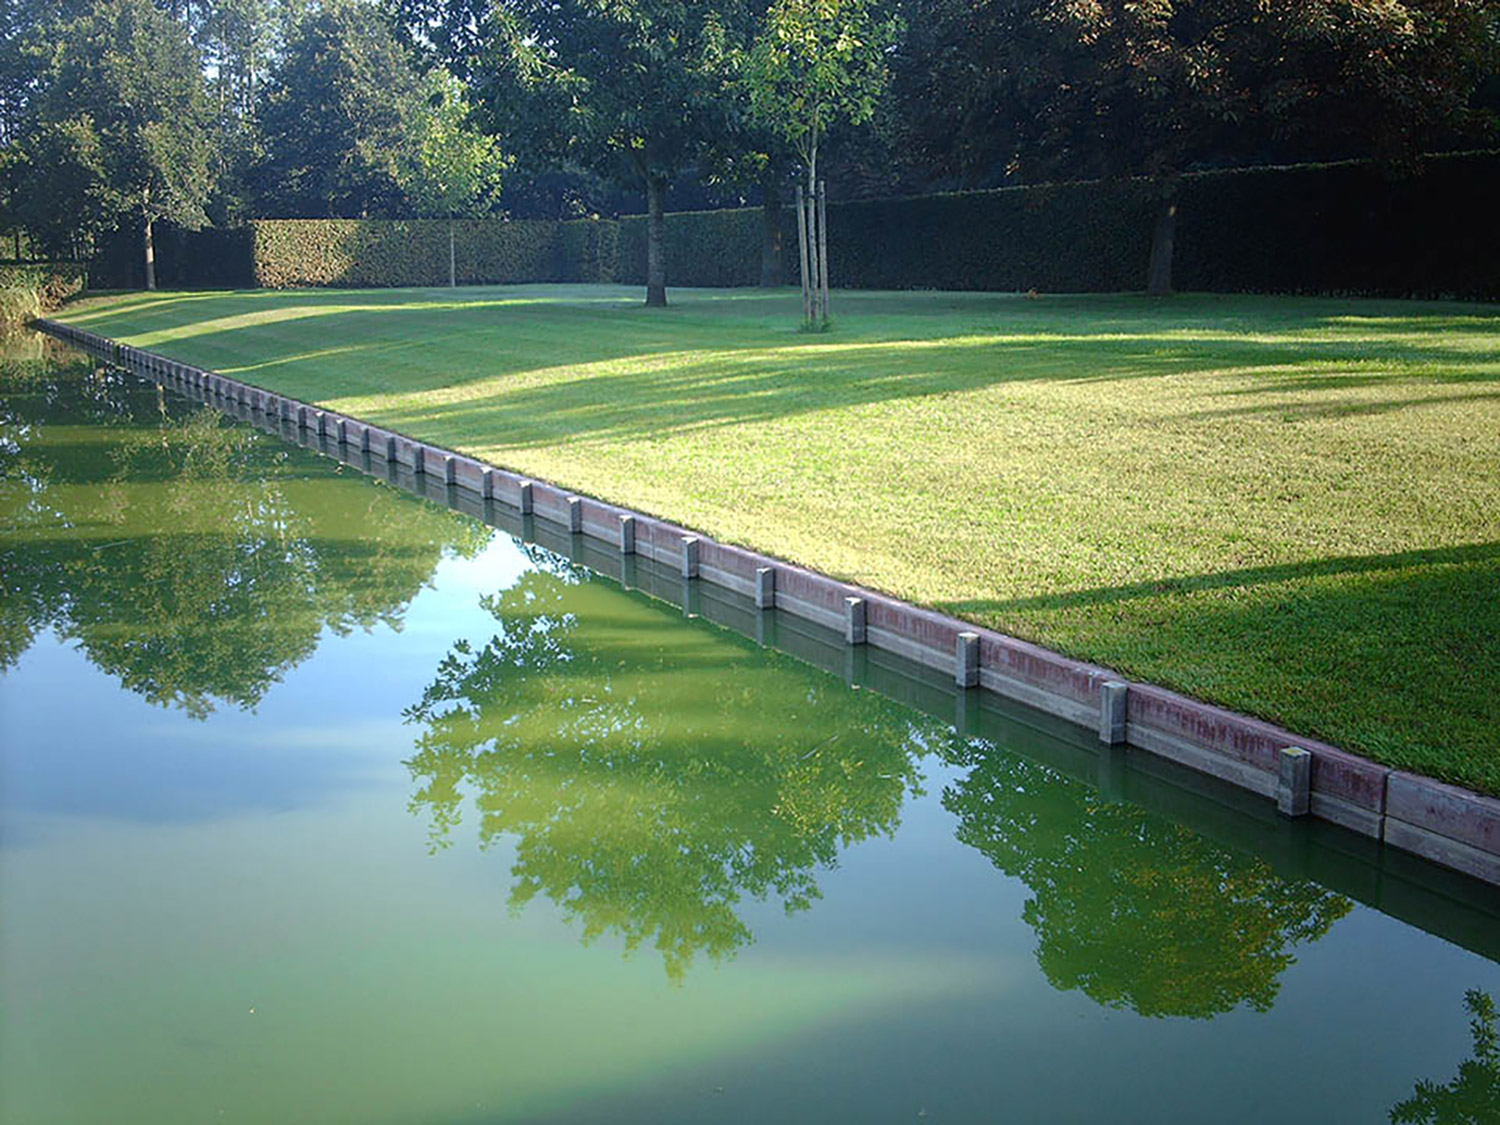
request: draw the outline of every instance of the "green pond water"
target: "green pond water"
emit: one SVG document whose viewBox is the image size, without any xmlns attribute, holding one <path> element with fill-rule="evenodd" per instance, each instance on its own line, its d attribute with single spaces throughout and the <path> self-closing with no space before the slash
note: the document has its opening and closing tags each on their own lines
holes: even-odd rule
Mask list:
<svg viewBox="0 0 1500 1125">
<path fill-rule="evenodd" d="M 458 494 L 412 495 L 412 479 L 383 480 L 34 341 L 0 366 L 0 1122 L 11 1123 L 330 1122 L 1162 1122 L 1496 1121 L 1500 1067 L 1489 997 L 1500 1003 L 1500 893 L 1326 826 L 1279 821 L 1268 805 L 1131 753 L 1104 753 L 1088 733 L 976 694 L 738 600 Z"/>
</svg>

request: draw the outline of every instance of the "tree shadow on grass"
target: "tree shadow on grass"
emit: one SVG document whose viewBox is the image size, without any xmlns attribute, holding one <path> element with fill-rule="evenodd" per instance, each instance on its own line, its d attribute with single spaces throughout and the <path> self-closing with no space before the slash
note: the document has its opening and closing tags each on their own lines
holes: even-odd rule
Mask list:
<svg viewBox="0 0 1500 1125">
<path fill-rule="evenodd" d="M 940 608 L 1116 666 L 1123 672 L 1235 708 L 1385 762 L 1500 795 L 1500 757 L 1494 737 L 1495 699 L 1500 677 L 1500 542 L 1455 547 L 1309 561 L 1019 599 L 974 599 L 940 604 Z"/>
<path fill-rule="evenodd" d="M 569 418 L 568 431 L 580 435 L 781 417 L 812 410 L 980 388 L 1001 382 L 1111 380 L 1198 373 L 1218 378 L 1256 376 L 1258 385 L 1229 392 L 1349 390 L 1411 380 L 1425 383 L 1500 382 L 1500 372 L 1475 369 L 1496 359 L 1497 350 L 1447 344 L 1455 335 L 1418 317 L 1329 316 L 1348 302 L 1275 303 L 1190 300 L 1163 316 L 1160 307 L 1126 298 L 1062 298 L 1031 302 L 994 295 L 864 294 L 847 296 L 840 330 L 829 336 L 798 336 L 776 312 L 794 297 L 759 293 L 693 294 L 663 315 L 644 314 L 616 287 L 594 298 L 568 287 L 521 287 L 478 290 L 316 291 L 181 296 L 109 306 L 78 318 L 97 330 L 151 337 L 157 350 L 288 389 L 312 376 L 338 395 L 475 391 L 459 412 L 488 401 L 485 433 L 522 433 L 535 416 Z M 1500 340 L 1500 318 L 1434 315 L 1433 324 L 1462 320 L 1466 332 Z M 508 389 L 508 376 L 555 378 L 548 385 Z M 1372 362 L 1390 364 L 1390 372 L 1369 371 Z M 1414 375 L 1410 365 L 1438 366 Z M 499 379 L 493 390 L 473 385 Z"/>
</svg>

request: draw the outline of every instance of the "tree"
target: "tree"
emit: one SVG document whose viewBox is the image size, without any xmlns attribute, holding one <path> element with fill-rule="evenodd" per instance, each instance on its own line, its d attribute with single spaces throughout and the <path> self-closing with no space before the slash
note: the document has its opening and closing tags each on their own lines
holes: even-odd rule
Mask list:
<svg viewBox="0 0 1500 1125">
<path fill-rule="evenodd" d="M 1057 5 L 1041 0 L 906 0 L 910 34 L 896 63 L 898 92 L 909 131 L 911 159 L 975 185 L 1012 177 L 1031 184 L 1051 178 L 1145 177 L 1159 202 L 1147 290 L 1160 295 L 1170 289 L 1171 244 L 1175 230 L 1177 176 L 1196 167 L 1296 159 L 1371 156 L 1398 162 L 1454 137 L 1483 135 L 1490 123 L 1470 109 L 1470 95 L 1483 74 L 1493 69 L 1496 45 L 1492 0 L 1333 0 L 1325 4 L 1264 5 L 1251 0 L 1164 0 L 1144 5 L 1111 0 L 1099 4 Z"/>
<path fill-rule="evenodd" d="M 454 220 L 461 215 L 488 213 L 496 207 L 506 163 L 496 139 L 474 128 L 462 84 L 444 69 L 437 68 L 429 72 L 425 81 L 427 98 L 415 121 L 415 139 L 398 172 L 404 191 L 420 213 L 449 219 L 449 287 L 456 285 Z"/>
<path fill-rule="evenodd" d="M 743 65 L 752 118 L 794 147 L 801 160 L 806 185 L 799 211 L 800 254 L 805 323 L 827 326 L 827 250 L 818 167 L 819 146 L 828 129 L 839 119 L 857 123 L 870 119 L 887 82 L 886 54 L 896 41 L 900 25 L 893 17 L 881 18 L 872 0 L 773 0 L 763 28 Z"/>
<path fill-rule="evenodd" d="M 725 108 L 715 94 L 726 46 L 723 4 L 664 0 L 623 0 L 608 5 L 592 0 L 507 0 L 496 24 L 494 61 L 475 79 L 482 85 L 493 121 L 504 129 L 508 149 L 545 154 L 555 166 L 572 161 L 618 179 L 635 178 L 647 189 L 647 306 L 666 306 L 665 199 L 670 181 L 722 119 Z"/>
<path fill-rule="evenodd" d="M 294 217 L 325 216 L 332 217 L 397 216 L 410 211 L 401 184 L 401 169 L 423 109 L 423 90 L 408 58 L 375 8 L 355 0 L 334 0 L 304 16 L 295 27 L 267 87 L 260 114 L 265 155 L 250 174 L 264 214 Z"/>
<path fill-rule="evenodd" d="M 182 27 L 146 0 L 102 0 L 85 14 L 59 27 L 28 112 L 26 192 L 31 200 L 31 220 L 44 224 L 60 215 L 96 231 L 128 218 L 141 229 L 147 288 L 155 288 L 153 227 L 163 219 L 191 228 L 206 222 L 203 206 L 212 185 L 212 149 L 202 73 L 197 54 Z"/>
</svg>

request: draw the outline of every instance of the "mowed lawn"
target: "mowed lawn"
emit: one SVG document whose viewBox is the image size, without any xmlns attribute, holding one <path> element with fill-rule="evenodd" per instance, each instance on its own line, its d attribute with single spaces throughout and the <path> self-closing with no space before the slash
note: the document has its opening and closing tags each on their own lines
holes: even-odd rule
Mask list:
<svg viewBox="0 0 1500 1125">
<path fill-rule="evenodd" d="M 1500 306 L 1262 297 L 1019 296 L 933 293 L 834 293 L 835 331 L 799 334 L 796 292 L 673 290 L 667 311 L 643 309 L 640 289 L 585 285 L 418 290 L 131 294 L 75 304 L 61 319 L 706 531 L 1262 717 L 1385 761 L 1500 795 Z"/>
</svg>

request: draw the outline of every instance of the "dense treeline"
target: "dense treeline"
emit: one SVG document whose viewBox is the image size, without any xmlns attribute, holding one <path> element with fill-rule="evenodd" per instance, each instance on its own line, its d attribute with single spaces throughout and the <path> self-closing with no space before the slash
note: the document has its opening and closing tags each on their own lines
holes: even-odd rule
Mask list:
<svg viewBox="0 0 1500 1125">
<path fill-rule="evenodd" d="M 11 0 L 0 17 L 0 223 L 17 254 L 91 258 L 120 231 L 139 249 L 139 280 L 154 285 L 158 229 L 234 228 L 253 218 L 429 219 L 440 254 L 433 281 L 472 278 L 482 255 L 465 245 L 463 220 L 502 217 L 551 220 L 647 211 L 643 225 L 621 227 L 619 247 L 591 246 L 633 267 L 639 241 L 650 301 L 661 303 L 671 266 L 665 215 L 669 209 L 762 204 L 758 218 L 736 219 L 734 239 L 759 238 L 761 282 L 778 284 L 797 270 L 783 233 L 792 186 L 826 177 L 833 202 L 1083 179 L 1143 185 L 1150 288 L 1168 288 L 1186 175 L 1205 170 L 1347 158 L 1376 159 L 1387 178 L 1418 170 L 1422 154 L 1495 142 L 1500 0 L 1343 0 L 1267 7 L 1256 0 L 1184 0 L 1059 6 L 1047 0 L 632 0 L 52 0 Z M 898 272 L 907 251 L 869 245 L 833 227 L 836 258 L 861 277 L 860 253 Z"/>
</svg>

